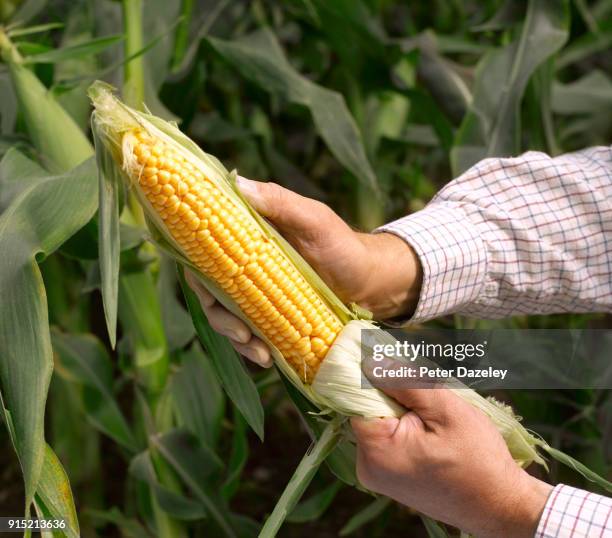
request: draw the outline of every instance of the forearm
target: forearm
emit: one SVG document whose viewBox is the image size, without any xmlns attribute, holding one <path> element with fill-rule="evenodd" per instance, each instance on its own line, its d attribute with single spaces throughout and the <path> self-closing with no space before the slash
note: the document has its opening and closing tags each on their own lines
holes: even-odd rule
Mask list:
<svg viewBox="0 0 612 538">
<path fill-rule="evenodd" d="M 453 312 L 487 318 L 501 317 L 521 313 L 612 311 L 612 278 L 609 273 L 612 259 L 612 152 L 609 148 L 595 148 L 579 153 L 552 158 L 540 153 L 529 153 L 515 159 L 486 159 L 446 186 L 424 210 L 384 226 L 379 231 L 397 234 L 415 250 L 423 269 L 422 290 L 412 319 L 423 320 Z"/>
</svg>

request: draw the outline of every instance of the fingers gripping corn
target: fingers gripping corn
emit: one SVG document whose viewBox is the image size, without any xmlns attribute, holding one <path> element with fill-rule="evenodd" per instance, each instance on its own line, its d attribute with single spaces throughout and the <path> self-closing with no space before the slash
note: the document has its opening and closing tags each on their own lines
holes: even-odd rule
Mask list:
<svg viewBox="0 0 612 538">
<path fill-rule="evenodd" d="M 341 322 L 276 245 L 261 233 L 226 195 L 198 169 L 167 144 L 142 130 L 134 129 L 123 134 L 124 168 L 132 180 L 136 182 L 171 234 L 197 268 L 214 281 L 230 296 L 258 329 L 280 350 L 287 361 L 305 383 L 311 384 L 320 364 L 342 327 Z"/>
</svg>

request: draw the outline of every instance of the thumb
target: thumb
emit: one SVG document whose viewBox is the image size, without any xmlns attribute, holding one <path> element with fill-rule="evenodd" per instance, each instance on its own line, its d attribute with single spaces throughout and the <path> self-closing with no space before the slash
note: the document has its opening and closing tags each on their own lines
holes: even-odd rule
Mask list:
<svg viewBox="0 0 612 538">
<path fill-rule="evenodd" d="M 372 419 L 356 417 L 351 417 L 351 425 L 356 441 L 361 448 L 369 449 L 373 449 L 387 445 L 392 445 L 400 442 L 403 444 L 409 443 L 411 439 L 425 431 L 425 425 L 418 415 L 414 412 L 408 411 L 401 418 L 389 417 Z"/>
<path fill-rule="evenodd" d="M 382 418 L 370 418 L 352 417 L 350 422 L 355 437 L 358 444 L 366 446 L 373 445 L 390 440 L 394 435 L 399 424 L 399 419 L 390 417 Z"/>
<path fill-rule="evenodd" d="M 319 229 L 325 212 L 329 211 L 328 207 L 319 202 L 302 196 L 275 183 L 254 181 L 238 176 L 237 181 L 237 186 L 250 203 L 262 216 L 266 217 L 282 230 L 288 231 L 307 232 Z"/>
<path fill-rule="evenodd" d="M 444 422 L 452 415 L 453 408 L 459 405 L 460 399 L 444 386 L 421 378 L 403 378 L 399 375 L 388 375 L 393 371 L 398 371 L 406 365 L 402 362 L 390 359 L 384 359 L 380 361 L 374 361 L 370 359 L 362 362 L 363 372 L 373 386 L 390 396 L 406 408 L 415 412 L 423 421 Z M 384 370 L 386 375 L 382 377 L 376 375 L 376 368 Z"/>
</svg>

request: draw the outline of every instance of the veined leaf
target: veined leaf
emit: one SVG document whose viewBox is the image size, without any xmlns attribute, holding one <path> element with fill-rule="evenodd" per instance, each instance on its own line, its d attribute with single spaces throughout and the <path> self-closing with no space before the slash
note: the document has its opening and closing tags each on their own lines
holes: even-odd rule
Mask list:
<svg viewBox="0 0 612 538">
<path fill-rule="evenodd" d="M 214 331 L 208 322 L 202 310 L 197 297 L 185 281 L 183 271 L 179 267 L 179 276 L 182 289 L 197 333 L 212 361 L 217 375 L 228 395 L 232 401 L 238 408 L 247 422 L 262 441 L 265 429 L 263 427 L 264 417 L 263 409 L 260 398 L 254 383 L 247 371 L 242 360 L 226 338 Z"/>
<path fill-rule="evenodd" d="M 353 533 L 359 529 L 364 525 L 370 522 L 380 515 L 391 503 L 391 499 L 384 497 L 379 497 L 370 503 L 369 505 L 362 509 L 349 520 L 340 531 L 339 536 L 347 536 Z"/>
<path fill-rule="evenodd" d="M 224 499 L 229 502 L 239 488 L 241 475 L 249 456 L 249 448 L 247 436 L 246 424 L 239 412 L 235 410 L 233 419 L 234 430 L 232 438 L 232 446 L 227 467 L 227 477 L 222 487 L 221 493 Z"/>
<path fill-rule="evenodd" d="M 38 33 L 46 32 L 54 29 L 58 29 L 64 27 L 63 23 L 48 23 L 44 24 L 23 27 L 9 28 L 8 33 L 11 38 L 20 37 L 33 34 Z"/>
<path fill-rule="evenodd" d="M 553 84 L 552 99 L 552 105 L 554 112 L 565 115 L 578 114 L 594 114 L 612 110 L 612 78 L 599 70 L 594 70 L 576 81 L 567 84 L 557 83 Z"/>
<path fill-rule="evenodd" d="M 95 520 L 105 523 L 112 523 L 120 530 L 121 534 L 124 538 L 153 538 L 151 532 L 136 519 L 127 517 L 117 508 L 115 507 L 105 511 L 99 510 L 86 510 L 85 514 Z"/>
<path fill-rule="evenodd" d="M 87 138 L 69 115 L 63 110 L 54 97 L 28 68 L 24 66 L 18 53 L 10 42 L 4 37 L 0 42 L 0 48 L 7 62 L 13 86 L 26 127 L 33 144 L 40 153 L 45 162 L 45 166 L 52 171 L 66 171 L 76 166 L 93 155 L 93 149 Z"/>
<path fill-rule="evenodd" d="M 14 136 L 13 132 L 17 116 L 18 109 L 17 104 L 17 99 L 9 76 L 5 73 L 0 73 L 0 133 L 4 136 Z"/>
<path fill-rule="evenodd" d="M 519 149 L 520 118 L 519 109 L 523 94 L 530 77 L 540 64 L 561 48 L 567 39 L 569 20 L 567 0 L 560 2 L 556 0 L 531 0 L 519 37 L 507 46 L 486 54 L 478 66 L 473 102 L 461 125 L 451 156 L 454 175 L 459 174 L 483 158 L 494 156 L 507 156 L 515 154 Z"/>
<path fill-rule="evenodd" d="M 80 536 L 78 520 L 68 477 L 58 458 L 50 447 L 46 446 L 44 463 L 37 488 L 35 503 L 38 509 L 42 509 L 44 517 L 63 520 L 66 524 L 66 528 L 61 532 L 54 532 L 53 536 L 76 538 Z"/>
<path fill-rule="evenodd" d="M 313 521 L 321 517 L 332 503 L 342 486 L 342 482 L 336 481 L 324 488 L 324 489 L 297 505 L 287 518 L 287 522 L 300 523 Z"/>
<path fill-rule="evenodd" d="M 116 344 L 117 319 L 119 286 L 120 248 L 120 234 L 119 211 L 122 184 L 113 167 L 110 155 L 106 152 L 96 151 L 96 157 L 98 168 L 99 208 L 98 213 L 99 220 L 98 229 L 99 259 L 101 282 L 101 290 L 106 324 L 110 342 L 113 349 Z M 98 145 L 96 130 L 94 129 L 94 143 Z"/>
<path fill-rule="evenodd" d="M 232 537 L 237 536 L 232 526 L 231 517 L 229 510 L 212 486 L 210 479 L 210 472 L 215 470 L 209 465 L 217 461 L 212 453 L 197 442 L 195 437 L 180 431 L 174 431 L 165 435 L 152 437 L 151 441 L 154 446 L 203 505 L 211 519 L 219 528 L 225 536 Z"/>
<path fill-rule="evenodd" d="M 52 176 L 41 170 L 38 181 L 31 180 L 29 186 L 21 191 L 0 216 L 0 252 L 6 253 L 0 257 L 0 287 L 3 291 L 3 299 L 0 305 L 0 377 L 5 405 L 13 417 L 15 428 L 15 443 L 24 474 L 27 504 L 31 501 L 41 472 L 45 454 L 44 431 L 44 410 L 52 367 L 52 352 L 48 324 L 47 306 L 43 282 L 36 260 L 38 256 L 48 256 L 91 218 L 96 208 L 93 160 L 89 160 L 70 172 L 62 175 Z M 0 177 L 6 166 L 19 172 L 19 152 L 8 152 L 0 164 Z M 22 160 L 24 172 L 31 175 L 33 165 Z"/>
<path fill-rule="evenodd" d="M 70 381 L 79 383 L 82 387 L 82 394 L 83 404 L 88 417 L 98 429 L 132 452 L 136 452 L 136 441 L 120 409 L 112 391 L 112 363 L 105 349 L 95 336 L 87 334 L 63 334 L 55 329 L 52 333 L 52 342 L 58 358 L 57 367 L 58 373 Z"/>
<path fill-rule="evenodd" d="M 122 35 L 115 35 L 91 39 L 82 43 L 72 45 L 61 48 L 51 50 L 37 54 L 28 56 L 24 60 L 24 64 L 45 63 L 54 63 L 62 61 L 85 57 L 98 54 L 123 39 Z"/>
<path fill-rule="evenodd" d="M 183 305 L 178 299 L 177 294 L 178 289 L 176 271 L 176 263 L 167 256 L 162 255 L 160 261 L 160 268 L 157 283 L 157 287 L 161 311 L 161 315 L 170 351 L 174 351 L 182 349 L 195 337 L 195 331 L 188 312 Z M 121 232 L 123 242 L 125 235 L 123 228 Z"/>
<path fill-rule="evenodd" d="M 279 95 L 288 101 L 306 106 L 310 110 L 317 130 L 333 154 L 362 184 L 373 192 L 379 193 L 378 181 L 371 165 L 367 158 L 361 134 L 347 107 L 342 95 L 314 83 L 296 71 L 288 61 L 274 34 L 269 30 L 264 28 L 250 35 L 231 41 L 227 41 L 211 37 L 206 38 L 213 48 L 223 57 L 237 68 L 242 74 L 270 92 Z"/>
<path fill-rule="evenodd" d="M 130 474 L 149 485 L 155 496 L 160 507 L 172 517 L 183 520 L 197 520 L 207 517 L 206 511 L 200 502 L 188 498 L 162 485 L 159 481 L 156 475 L 149 451 L 145 451 L 133 458 L 130 464 L 129 470 Z"/>
<path fill-rule="evenodd" d="M 214 449 L 219 438 L 221 425 L 225 412 L 225 397 L 217 378 L 210 358 L 205 355 L 198 344 L 194 344 L 188 352 L 182 354 L 181 368 L 174 375 L 171 381 L 170 388 L 173 397 L 173 401 L 180 424 L 206 443 L 210 447 Z"/>
<path fill-rule="evenodd" d="M 47 3 L 47 0 L 25 0 L 11 18 L 11 23 L 16 24 L 24 24 L 33 18 L 41 11 L 42 11 Z"/>
</svg>

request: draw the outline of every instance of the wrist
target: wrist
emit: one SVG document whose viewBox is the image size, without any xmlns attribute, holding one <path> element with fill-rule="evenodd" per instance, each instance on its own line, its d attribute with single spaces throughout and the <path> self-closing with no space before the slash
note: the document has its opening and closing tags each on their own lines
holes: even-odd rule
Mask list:
<svg viewBox="0 0 612 538">
<path fill-rule="evenodd" d="M 491 512 L 487 518 L 488 522 L 473 533 L 479 538 L 490 538 L 502 536 L 506 538 L 533 538 L 536 532 L 542 514 L 551 491 L 553 487 L 521 470 L 518 480 L 511 485 L 506 495 L 500 496 L 491 508 Z"/>
<path fill-rule="evenodd" d="M 408 316 L 413 313 L 419 300 L 422 278 L 422 270 L 420 261 L 416 253 L 409 244 L 399 237 L 390 233 L 378 233 L 374 234 L 360 234 L 360 239 L 365 248 L 365 252 L 369 263 L 369 276 L 363 288 L 362 297 L 356 302 L 370 310 L 376 319 L 386 319 L 398 316 Z"/>
</svg>

